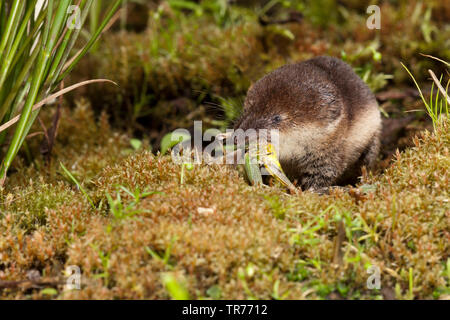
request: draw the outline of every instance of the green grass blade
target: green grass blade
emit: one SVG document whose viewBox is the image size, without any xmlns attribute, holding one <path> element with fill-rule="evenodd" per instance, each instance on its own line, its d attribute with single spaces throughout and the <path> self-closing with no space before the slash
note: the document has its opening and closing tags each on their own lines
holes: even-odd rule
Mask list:
<svg viewBox="0 0 450 320">
<path fill-rule="evenodd" d="M 109 22 L 120 5 L 122 0 L 115 0 L 111 8 L 106 15 L 102 23 L 95 33 L 84 47 L 80 53 L 68 67 L 58 79 L 55 83 L 57 86 L 67 75 L 67 74 L 71 72 L 75 65 L 79 62 L 95 43 L 99 37 L 103 30 Z"/>
<path fill-rule="evenodd" d="M 0 59 L 3 55 L 6 47 L 11 36 L 13 26 L 16 18 L 19 14 L 21 0 L 15 0 L 12 7 L 10 12 L 11 12 L 7 21 L 4 33 L 2 33 L 2 38 L 0 44 Z"/>
<path fill-rule="evenodd" d="M 9 38 L 7 45 L 4 52 L 3 53 L 3 57 L 4 57 L 8 56 L 10 52 L 14 42 L 14 40 L 17 36 L 17 34 L 19 27 L 20 22 L 23 11 L 24 11 L 26 2 L 21 0 L 20 4 L 18 14 L 15 16 L 12 27 L 10 31 Z"/>
<path fill-rule="evenodd" d="M 32 54 L 27 61 L 25 65 L 21 70 L 20 74 L 14 82 L 14 87 L 10 90 L 8 95 L 3 103 L 0 107 L 0 119 L 3 124 L 4 121 L 4 117 L 7 112 L 12 109 L 11 107 L 14 99 L 21 88 L 24 81 L 26 77 L 30 72 L 35 62 L 39 52 L 37 49 Z M 40 46 L 41 42 L 40 40 L 37 45 Z"/>
<path fill-rule="evenodd" d="M 50 77 L 52 81 L 49 87 L 49 91 L 55 89 L 59 75 L 60 75 L 67 60 L 81 32 L 81 28 L 75 31 L 69 42 L 66 47 L 62 56 L 59 64 L 54 70 L 50 72 Z M 89 12 L 94 0 L 83 0 L 79 7 L 82 9 L 81 25 L 84 25 L 87 18 Z"/>
<path fill-rule="evenodd" d="M 68 177 L 70 178 L 73 183 L 75 183 L 78 188 L 83 194 L 86 198 L 94 210 L 95 208 L 95 206 L 92 200 L 85 190 L 78 181 L 63 164 L 64 163 L 60 162 L 60 165 L 63 170 Z"/>
<path fill-rule="evenodd" d="M 43 12 L 41 12 L 33 27 L 32 31 L 28 34 L 26 39 L 22 43 L 20 46 L 19 50 L 15 56 L 10 68 L 10 69 L 14 69 L 20 59 L 23 59 L 23 54 L 29 50 L 31 50 L 31 46 L 35 40 L 39 31 L 39 29 L 43 22 L 46 17 L 46 14 L 44 10 Z M 40 46 L 36 46 L 36 48 L 32 51 L 34 52 L 35 50 L 39 50 Z M 42 44 L 42 39 L 43 38 L 39 37 L 39 42 L 40 40 Z"/>
<path fill-rule="evenodd" d="M 16 54 L 18 48 L 22 41 L 25 32 L 27 27 L 27 22 L 30 18 L 34 11 L 34 6 L 30 5 L 26 13 L 18 32 L 14 42 L 11 47 L 7 56 L 2 65 L 0 72 L 0 89 L 3 85 L 14 57 Z M 35 4 L 37 0 L 31 2 Z"/>
</svg>

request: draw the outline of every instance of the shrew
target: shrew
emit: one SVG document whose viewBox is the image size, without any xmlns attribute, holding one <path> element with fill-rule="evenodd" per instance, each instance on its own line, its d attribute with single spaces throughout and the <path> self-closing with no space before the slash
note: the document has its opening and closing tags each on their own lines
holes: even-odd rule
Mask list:
<svg viewBox="0 0 450 320">
<path fill-rule="evenodd" d="M 243 112 L 234 129 L 279 129 L 279 160 L 288 177 L 295 181 L 304 189 L 318 189 L 335 185 L 342 185 L 356 182 L 361 173 L 362 166 L 371 167 L 376 159 L 380 145 L 381 117 L 375 97 L 368 87 L 354 72 L 350 66 L 338 59 L 330 57 L 319 57 L 299 63 L 286 65 L 265 76 L 253 85 L 248 92 Z"/>
</svg>

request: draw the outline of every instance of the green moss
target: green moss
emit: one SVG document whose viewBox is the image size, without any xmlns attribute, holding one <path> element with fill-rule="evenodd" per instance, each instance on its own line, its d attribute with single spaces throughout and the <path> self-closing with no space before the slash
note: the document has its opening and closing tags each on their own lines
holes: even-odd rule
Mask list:
<svg viewBox="0 0 450 320">
<path fill-rule="evenodd" d="M 45 225 L 47 222 L 47 211 L 56 208 L 60 205 L 65 203 L 74 197 L 74 192 L 68 189 L 64 183 L 60 183 L 53 185 L 46 184 L 42 179 L 36 181 L 30 180 L 30 184 L 21 188 L 17 188 L 11 191 L 11 193 L 2 192 L 2 210 L 5 214 L 13 212 L 15 217 L 20 224 L 22 229 L 28 233 L 34 231 L 37 227 Z"/>
</svg>

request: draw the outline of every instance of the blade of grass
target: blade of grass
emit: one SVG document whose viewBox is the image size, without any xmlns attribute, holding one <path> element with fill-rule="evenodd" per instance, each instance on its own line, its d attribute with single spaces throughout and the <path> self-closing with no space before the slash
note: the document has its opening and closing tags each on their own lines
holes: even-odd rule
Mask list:
<svg viewBox="0 0 450 320">
<path fill-rule="evenodd" d="M 96 209 L 94 204 L 92 200 L 85 190 L 78 181 L 63 164 L 61 161 L 60 164 L 61 167 L 64 171 L 67 176 L 71 179 L 73 183 L 75 183 L 78 188 L 83 194 L 90 204 L 93 209 Z"/>
<path fill-rule="evenodd" d="M 450 103 L 450 98 L 446 91 L 442 86 L 440 81 L 437 78 L 435 74 L 432 70 L 428 70 L 434 82 L 443 96 L 447 101 L 447 103 Z"/>
<path fill-rule="evenodd" d="M 75 65 L 79 62 L 95 43 L 100 35 L 115 13 L 120 5 L 122 0 L 116 0 L 111 7 L 100 26 L 90 40 L 84 47 L 82 51 L 66 69 L 61 76 L 60 75 L 55 83 L 57 85 L 71 72 Z"/>
<path fill-rule="evenodd" d="M 2 65 L 2 69 L 0 71 L 0 88 L 4 86 L 3 85 L 14 57 L 20 44 L 27 27 L 27 22 L 30 18 L 34 11 L 34 6 L 30 6 L 27 11 L 25 15 L 25 17 L 20 27 L 19 31 L 15 40 L 5 60 Z M 36 0 L 34 0 L 33 3 L 36 3 Z"/>
<path fill-rule="evenodd" d="M 24 81 L 27 75 L 28 75 L 38 56 L 39 52 L 38 50 L 35 50 L 26 63 L 26 65 L 22 68 L 21 72 L 16 80 L 14 81 L 15 85 L 10 91 L 3 104 L 0 108 L 0 119 L 3 120 L 5 115 L 7 111 L 12 111 L 11 115 L 14 111 L 10 109 L 14 99 L 17 97 L 17 94 L 21 88 Z M 41 41 L 37 44 L 40 45 Z M 19 101 L 22 99 L 18 99 Z"/>
<path fill-rule="evenodd" d="M 37 20 L 36 20 L 32 30 L 27 36 L 26 40 L 20 45 L 20 49 L 19 50 L 15 56 L 13 61 L 12 61 L 10 69 L 14 69 L 19 60 L 23 58 L 23 53 L 30 49 L 30 44 L 35 41 L 38 38 L 39 43 L 42 43 L 42 37 L 39 37 L 38 34 L 40 28 L 46 16 L 45 12 L 41 12 Z M 36 48 L 32 51 L 34 52 L 39 50 L 35 50 L 41 46 L 37 44 L 36 43 Z"/>
<path fill-rule="evenodd" d="M 10 32 L 5 50 L 3 56 L 4 57 L 8 56 L 10 52 L 17 34 L 22 14 L 25 9 L 25 5 L 26 3 L 25 1 L 21 1 L 19 6 L 18 13 L 14 18 L 13 22 L 12 27 L 10 30 Z"/>
<path fill-rule="evenodd" d="M 50 72 L 50 77 L 53 79 L 49 87 L 49 90 L 52 90 L 57 79 L 63 69 L 66 62 L 79 36 L 81 30 L 81 29 L 76 29 L 73 35 L 68 43 L 64 43 L 60 49 L 63 53 L 61 57 L 60 62 L 54 64 L 54 68 Z M 83 0 L 79 7 L 84 9 L 81 18 L 81 25 L 84 25 L 85 21 L 87 17 L 93 2 L 93 0 Z"/>
<path fill-rule="evenodd" d="M 84 49 L 80 49 L 64 66 L 61 66 L 61 68 L 56 74 L 55 77 L 59 75 L 62 69 L 63 71 L 67 70 L 67 69 L 78 57 L 82 53 Z M 102 33 L 103 33 L 109 30 L 112 25 L 117 21 L 120 16 L 120 12 L 117 12 L 111 19 L 107 26 L 103 29 Z M 53 88 L 53 84 L 51 87 Z"/>
<path fill-rule="evenodd" d="M 450 67 L 450 63 L 447 62 L 443 60 L 433 56 L 420 53 L 420 55 L 436 60 L 442 63 L 443 63 L 449 67 Z"/>
<path fill-rule="evenodd" d="M 11 33 L 14 23 L 14 21 L 19 14 L 20 4 L 21 0 L 15 0 L 12 5 L 9 17 L 7 21 L 6 27 L 4 32 L 2 34 L 2 39 L 0 43 L 0 57 L 4 56 L 3 55 L 8 42 L 11 36 L 12 32 Z"/>
</svg>

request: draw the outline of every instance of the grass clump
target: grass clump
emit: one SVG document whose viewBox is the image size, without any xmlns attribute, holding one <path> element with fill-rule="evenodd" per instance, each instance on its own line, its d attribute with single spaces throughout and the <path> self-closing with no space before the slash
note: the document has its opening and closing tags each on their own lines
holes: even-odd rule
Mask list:
<svg viewBox="0 0 450 320">
<path fill-rule="evenodd" d="M 77 40 L 93 1 L 91 0 L 74 2 L 69 0 L 53 1 L 38 4 L 37 0 L 26 1 L 12 0 L 1 1 L 0 8 L 0 18 L 2 26 L 0 30 L 0 93 L 0 123 L 2 124 L 0 134 L 0 143 L 6 150 L 1 157 L 0 178 L 0 185 L 7 179 L 7 172 L 24 141 L 39 112 L 39 108 L 50 100 L 56 97 L 51 95 L 74 67 L 95 43 L 120 4 L 121 0 L 115 0 L 107 10 L 103 19 L 86 43 L 77 54 L 72 55 L 72 50 Z M 77 87 L 91 82 L 84 82 L 67 89 L 72 90 Z M 6 143 L 9 130 L 12 136 L 10 143 Z M 15 122 L 19 122 L 13 131 L 11 127 Z M 56 96 L 63 95 L 64 91 L 59 91 Z"/>
<path fill-rule="evenodd" d="M 431 69 L 429 72 L 433 81 L 430 94 L 429 101 L 425 98 L 423 93 L 421 89 L 416 80 L 407 67 L 402 63 L 403 69 L 404 67 L 414 82 L 419 92 L 421 98 L 425 106 L 427 113 L 431 119 L 433 123 L 434 128 L 436 128 L 436 124 L 441 116 L 449 117 L 449 110 L 450 98 L 448 90 L 450 83 L 450 79 L 448 79 L 445 89 L 442 84 L 443 74 L 439 80 Z M 434 57 L 430 57 L 441 62 L 450 67 L 450 64 L 440 59 Z M 436 85 L 436 93 L 433 92 Z"/>
</svg>

